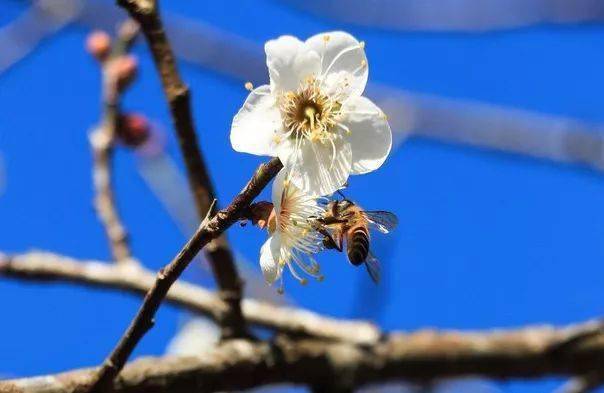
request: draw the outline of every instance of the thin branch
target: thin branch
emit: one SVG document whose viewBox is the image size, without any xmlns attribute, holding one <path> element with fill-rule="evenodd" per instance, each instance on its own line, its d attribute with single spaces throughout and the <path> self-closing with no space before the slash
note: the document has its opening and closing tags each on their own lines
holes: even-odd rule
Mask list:
<svg viewBox="0 0 604 393">
<path fill-rule="evenodd" d="M 90 141 L 93 153 L 93 167 L 92 171 L 95 194 L 94 204 L 99 218 L 103 225 L 107 236 L 114 261 L 118 263 L 133 263 L 132 255 L 129 244 L 128 235 L 117 210 L 113 188 L 112 175 L 112 161 L 120 113 L 120 103 L 123 91 L 120 85 L 119 74 L 116 69 L 115 61 L 120 61 L 121 56 L 125 55 L 137 36 L 138 30 L 133 21 L 125 21 L 121 29 L 110 59 L 100 63 L 102 74 L 102 91 L 103 111 L 101 123 L 90 135 Z"/>
<path fill-rule="evenodd" d="M 60 255 L 44 252 L 32 252 L 9 256 L 0 254 L 0 276 L 18 280 L 40 282 L 67 282 L 108 289 L 120 290 L 139 295 L 145 295 L 152 287 L 155 280 L 155 274 L 141 266 L 134 268 L 95 261 L 80 261 Z M 376 343 L 382 337 L 379 329 L 371 323 L 358 321 L 337 320 L 302 309 L 277 305 L 252 299 L 244 299 L 242 306 L 244 316 L 249 323 L 257 326 L 271 329 L 296 337 L 314 337 L 327 340 L 348 342 L 366 345 Z M 200 286 L 178 280 L 170 289 L 166 296 L 166 301 L 172 304 L 211 318 L 217 322 L 228 306 L 212 292 Z"/>
<path fill-rule="evenodd" d="M 200 219 L 206 215 L 215 196 L 210 176 L 197 140 L 191 108 L 190 90 L 181 79 L 177 68 L 174 54 L 164 30 L 159 13 L 157 0 L 117 0 L 119 4 L 129 12 L 132 18 L 138 21 L 146 38 L 156 66 L 159 72 L 186 167 L 188 179 L 195 199 L 197 212 Z M 220 322 L 223 338 L 245 337 L 249 335 L 246 328 L 240 305 L 243 283 L 238 273 L 233 255 L 225 235 L 212 239 L 212 241 L 205 250 L 222 298 L 229 306 L 227 312 L 223 313 Z"/>
<path fill-rule="evenodd" d="M 193 236 L 170 263 L 160 270 L 152 287 L 147 293 L 144 300 L 135 317 L 115 348 L 103 364 L 98 374 L 97 379 L 92 388 L 91 392 L 103 392 L 110 386 L 128 359 L 137 344 L 153 325 L 153 319 L 159 307 L 166 296 L 170 288 L 199 251 L 213 239 L 217 238 L 229 227 L 236 222 L 244 211 L 283 166 L 277 157 L 267 163 L 260 166 L 252 178 L 244 188 L 235 198 L 230 205 L 218 212 L 209 220 L 207 216 Z"/>
<path fill-rule="evenodd" d="M 113 392 L 193 393 L 240 390 L 268 384 L 287 383 L 318 386 L 332 380 L 333 388 L 343 391 L 369 384 L 401 380 L 419 382 L 433 379 L 472 376 L 500 379 L 538 378 L 552 376 L 585 375 L 599 368 L 604 357 L 604 333 L 565 347 L 562 352 L 549 350 L 569 340 L 579 329 L 592 329 L 593 323 L 566 328 L 555 328 L 550 326 L 530 327 L 514 330 L 500 330 L 481 332 L 469 332 L 425 330 L 410 334 L 396 333 L 370 346 L 361 346 L 348 343 L 336 343 L 313 339 L 291 339 L 280 336 L 272 343 L 232 340 L 198 357 L 146 358 L 130 363 L 115 382 Z M 71 393 L 90 386 L 96 370 L 86 369 L 45 377 L 0 382 L 0 391 L 36 393 Z"/>
</svg>

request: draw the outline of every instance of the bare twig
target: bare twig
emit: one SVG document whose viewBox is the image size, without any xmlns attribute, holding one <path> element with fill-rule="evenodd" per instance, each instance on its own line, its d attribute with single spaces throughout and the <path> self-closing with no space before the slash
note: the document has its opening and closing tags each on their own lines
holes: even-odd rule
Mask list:
<svg viewBox="0 0 604 393">
<path fill-rule="evenodd" d="M 101 123 L 90 135 L 90 141 L 93 153 L 93 181 L 95 189 L 95 207 L 98 215 L 105 229 L 109 242 L 113 258 L 118 263 L 133 263 L 127 232 L 121 220 L 116 206 L 112 181 L 112 160 L 120 113 L 120 103 L 123 90 L 120 87 L 119 74 L 116 69 L 114 61 L 119 61 L 136 39 L 138 29 L 133 27 L 134 21 L 126 21 L 122 27 L 110 59 L 101 63 L 102 77 L 102 87 L 103 111 Z"/>
<path fill-rule="evenodd" d="M 193 192 L 199 218 L 204 217 L 209 210 L 211 201 L 216 199 L 209 173 L 197 140 L 191 109 L 190 89 L 182 82 L 177 68 L 173 51 L 165 33 L 159 13 L 157 0 L 117 0 L 140 25 L 148 43 L 162 82 L 183 156 L 190 186 Z M 244 337 L 248 336 L 240 305 L 243 283 L 239 276 L 233 256 L 225 236 L 223 235 L 212 240 L 205 250 L 220 291 L 220 297 L 230 306 L 220 321 L 223 338 Z"/>
<path fill-rule="evenodd" d="M 360 346 L 348 343 L 337 343 L 314 339 L 292 339 L 280 337 L 271 343 L 242 340 L 232 340 L 198 357 L 174 357 L 141 359 L 127 366 L 114 385 L 113 392 L 154 392 L 187 393 L 237 390 L 277 383 L 288 383 L 318 386 L 332 380 L 333 388 L 341 391 L 369 384 L 400 380 L 420 382 L 437 378 L 461 377 L 470 375 L 498 379 L 537 378 L 549 376 L 585 375 L 600 367 L 604 354 L 604 333 L 590 338 L 561 352 L 549 351 L 583 326 L 577 325 L 570 328 L 557 329 L 549 326 L 533 327 L 505 331 L 469 332 L 427 330 L 409 334 L 394 333 L 384 340 L 369 346 Z M 0 384 L 0 391 L 39 393 L 71 393 L 89 385 L 94 378 L 95 370 L 87 369 L 41 378 L 6 381 Z"/>
<path fill-rule="evenodd" d="M 0 276 L 26 281 L 68 282 L 109 289 L 120 290 L 139 295 L 143 295 L 151 289 L 155 280 L 155 274 L 139 265 L 134 269 L 127 266 L 116 265 L 95 261 L 80 261 L 64 256 L 46 252 L 31 252 L 23 254 L 9 256 L 0 254 Z M 369 322 L 338 320 L 317 314 L 308 310 L 271 304 L 252 299 L 244 299 L 242 305 L 243 313 L 247 321 L 254 325 L 275 330 L 296 337 L 310 337 L 367 345 L 377 342 L 382 335 L 377 327 Z M 166 296 L 166 301 L 177 306 L 183 307 L 193 312 L 207 316 L 217 321 L 228 306 L 212 292 L 202 287 L 179 280 L 170 289 Z"/>
<path fill-rule="evenodd" d="M 106 390 L 123 367 L 137 344 L 147 331 L 152 327 L 155 314 L 172 285 L 178 278 L 199 251 L 213 239 L 217 238 L 229 227 L 238 220 L 242 213 L 283 166 L 277 157 L 267 163 L 260 166 L 252 178 L 244 188 L 235 198 L 230 205 L 218 212 L 209 220 L 205 219 L 192 237 L 172 261 L 161 269 L 152 287 L 147 293 L 143 302 L 137 314 L 115 348 L 103 364 L 93 385 L 91 392 L 101 392 Z"/>
</svg>

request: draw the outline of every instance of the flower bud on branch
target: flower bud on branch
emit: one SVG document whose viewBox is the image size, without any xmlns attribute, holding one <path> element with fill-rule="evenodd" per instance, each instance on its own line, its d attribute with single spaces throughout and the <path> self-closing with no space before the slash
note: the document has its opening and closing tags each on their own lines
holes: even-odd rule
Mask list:
<svg viewBox="0 0 604 393">
<path fill-rule="evenodd" d="M 86 48 L 87 52 L 100 62 L 104 62 L 109 57 L 111 50 L 111 38 L 106 32 L 102 31 L 95 31 L 88 35 L 86 43 Z"/>
<path fill-rule="evenodd" d="M 120 141 L 126 146 L 135 148 L 139 147 L 149 140 L 151 129 L 150 123 L 144 115 L 136 113 L 121 114 L 118 120 L 117 135 Z"/>
</svg>

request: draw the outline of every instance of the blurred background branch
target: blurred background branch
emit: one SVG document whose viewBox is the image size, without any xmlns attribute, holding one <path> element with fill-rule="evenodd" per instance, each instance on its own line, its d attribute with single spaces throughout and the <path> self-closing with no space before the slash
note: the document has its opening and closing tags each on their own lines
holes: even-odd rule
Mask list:
<svg viewBox="0 0 604 393">
<path fill-rule="evenodd" d="M 516 154 L 557 162 L 583 165 L 599 170 L 604 169 L 604 125 L 588 123 L 580 120 L 477 102 L 452 99 L 426 94 L 421 94 L 390 86 L 369 83 L 368 94 L 388 115 L 396 139 L 400 142 L 409 137 L 419 137 Z M 242 83 L 249 80 L 259 85 L 267 80 L 262 47 L 254 42 L 193 19 L 166 13 L 165 18 L 166 31 L 173 45 L 175 55 L 187 62 L 237 79 Z M 556 20 L 569 22 L 604 19 L 604 6 L 598 0 L 582 0 L 570 3 L 551 0 L 536 2 L 514 1 L 512 5 L 500 0 L 491 0 L 489 4 L 481 4 L 477 9 L 476 21 L 481 21 L 480 12 L 501 16 L 503 7 L 514 15 L 519 15 L 514 8 L 522 8 L 537 15 L 557 15 Z M 125 16 L 109 2 L 98 0 L 64 0 L 54 5 L 52 1 L 36 8 L 51 15 L 54 9 L 76 9 L 70 20 L 93 28 L 110 29 Z M 414 15 L 397 12 L 388 13 L 389 7 L 424 7 L 422 1 L 403 2 L 380 0 L 388 4 L 370 9 L 380 10 L 380 15 Z M 350 12 L 371 16 L 364 7 L 343 7 L 339 1 L 331 1 L 323 11 L 329 13 L 329 7 Z M 53 32 L 51 20 L 47 17 L 36 20 L 44 32 Z M 15 46 L 15 33 L 4 37 L 0 31 L 0 41 Z M 468 0 L 459 0 L 448 5 L 454 9 L 467 3 L 478 4 Z M 441 7 L 425 5 L 426 9 L 440 10 L 435 15 L 446 15 L 449 19 L 450 13 L 441 13 Z M 299 6 L 316 7 L 324 2 L 295 3 Z M 548 20 L 546 18 L 532 18 L 530 24 Z M 28 30 L 28 26 L 17 29 L 25 34 Z M 71 2 L 69 7 L 65 7 L 64 2 Z M 11 65 L 18 60 L 13 58 Z"/>
<path fill-rule="evenodd" d="M 98 215 L 105 229 L 114 260 L 118 263 L 134 263 L 131 254 L 127 232 L 118 213 L 113 188 L 113 166 L 112 162 L 114 146 L 116 144 L 120 126 L 121 112 L 121 97 L 127 86 L 132 82 L 137 68 L 135 59 L 126 55 L 133 44 L 138 34 L 138 28 L 134 21 L 127 21 L 122 24 L 115 44 L 111 47 L 110 39 L 106 33 L 99 32 L 90 36 L 88 42 L 88 50 L 97 57 L 102 76 L 102 102 L 103 112 L 101 122 L 90 135 L 90 142 L 93 153 L 93 181 L 96 193 L 94 204 Z"/>
<path fill-rule="evenodd" d="M 293 339 L 279 336 L 274 341 L 254 343 L 246 340 L 232 340 L 196 357 L 173 357 L 140 359 L 126 366 L 112 391 L 117 392 L 168 392 L 172 393 L 211 392 L 246 389 L 267 384 L 286 383 L 323 386 L 330 391 L 352 390 L 364 385 L 397 380 L 422 381 L 470 375 L 502 380 L 513 378 L 538 378 L 551 375 L 567 376 L 587 373 L 599 369 L 604 352 L 604 334 L 591 335 L 584 340 L 567 345 L 574 338 L 601 326 L 600 322 L 590 322 L 558 329 L 549 326 L 531 327 L 514 330 L 499 330 L 483 332 L 467 332 L 426 330 L 409 334 L 393 332 L 380 342 L 366 346 L 312 339 Z M 96 369 L 83 369 L 56 375 L 0 382 L 0 391 L 21 390 L 30 393 L 71 393 L 90 385 Z"/>
<path fill-rule="evenodd" d="M 46 252 L 33 252 L 24 254 L 10 255 L 0 254 L 0 275 L 7 278 L 38 282 L 64 282 L 125 291 L 142 296 L 150 290 L 155 280 L 155 274 L 141 266 L 131 269 L 98 261 L 80 261 L 64 256 Z M 381 335 L 380 331 L 371 323 L 358 321 L 340 321 L 302 309 L 276 305 L 252 299 L 245 298 L 242 305 L 244 316 L 250 324 L 275 330 L 294 336 L 311 336 L 327 340 L 346 341 L 362 344 L 369 344 L 378 341 Z M 221 314 L 225 312 L 227 304 L 211 291 L 200 286 L 181 281 L 175 283 L 166 296 L 166 301 L 200 315 L 204 315 L 218 321 Z"/>
<path fill-rule="evenodd" d="M 309 11 L 318 16 L 333 18 L 341 21 L 369 27 L 396 30 L 439 31 L 482 32 L 517 28 L 540 24 L 588 23 L 602 21 L 604 17 L 604 4 L 598 0 L 532 0 L 454 0 L 450 1 L 432 0 L 372 0 L 370 6 L 365 0 L 333 0 L 329 1 L 313 0 L 279 0 L 298 8 Z"/>
</svg>

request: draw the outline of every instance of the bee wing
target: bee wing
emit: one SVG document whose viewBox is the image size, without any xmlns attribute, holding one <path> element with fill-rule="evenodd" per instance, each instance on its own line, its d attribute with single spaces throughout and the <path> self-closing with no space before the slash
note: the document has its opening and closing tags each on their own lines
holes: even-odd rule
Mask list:
<svg viewBox="0 0 604 393">
<path fill-rule="evenodd" d="M 381 271 L 380 264 L 377 258 L 370 252 L 369 252 L 366 258 L 365 263 L 366 269 L 372 280 L 375 284 L 379 284 L 381 277 Z"/>
<path fill-rule="evenodd" d="M 387 211 L 363 211 L 362 213 L 365 218 L 370 224 L 370 226 L 376 229 L 380 232 L 386 234 L 393 230 L 398 224 L 398 219 L 395 214 Z"/>
</svg>

